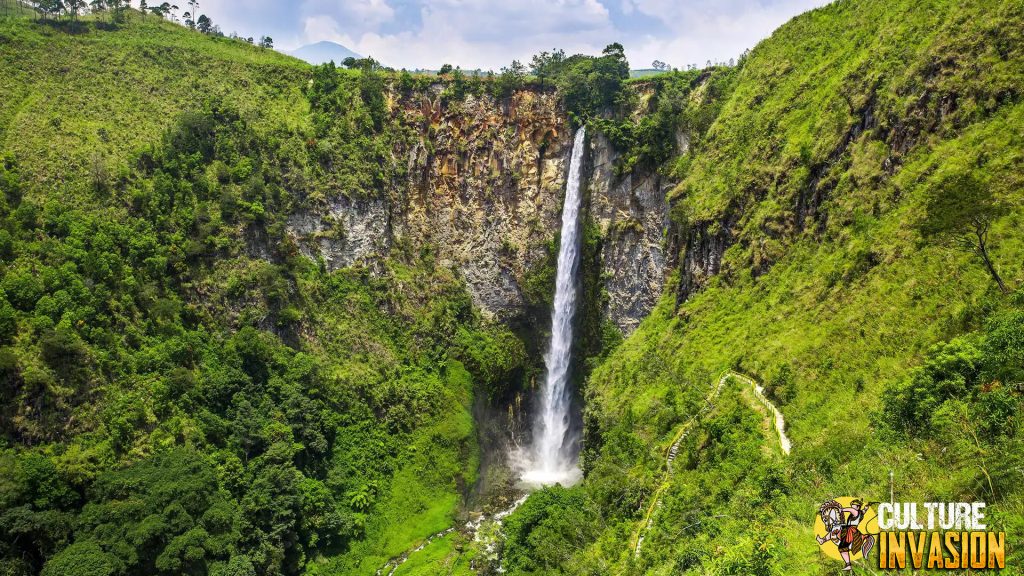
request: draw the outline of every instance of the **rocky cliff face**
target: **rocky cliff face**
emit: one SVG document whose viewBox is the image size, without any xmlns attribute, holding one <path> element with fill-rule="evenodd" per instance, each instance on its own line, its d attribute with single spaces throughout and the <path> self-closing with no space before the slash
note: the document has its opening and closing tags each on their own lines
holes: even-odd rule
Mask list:
<svg viewBox="0 0 1024 576">
<path fill-rule="evenodd" d="M 339 195 L 320 208 L 299 212 L 291 218 L 288 226 L 306 255 L 322 258 L 330 269 L 368 263 L 388 254 L 397 241 L 433 250 L 439 265 L 458 269 L 463 277 L 476 305 L 484 312 L 501 317 L 514 316 L 525 303 L 520 286 L 526 274 L 546 256 L 544 245 L 557 229 L 572 133 L 559 109 L 556 95 L 547 92 L 520 91 L 505 106 L 488 97 L 470 97 L 458 102 L 444 104 L 439 88 L 409 97 L 391 99 L 392 111 L 411 136 L 392 152 L 407 166 L 407 178 L 378 198 L 355 200 Z"/>
<path fill-rule="evenodd" d="M 396 232 L 415 243 L 435 247 L 440 265 L 459 268 L 476 303 L 483 311 L 502 317 L 514 316 L 525 304 L 521 286 L 527 275 L 546 256 L 545 245 L 559 228 L 561 206 L 572 140 L 571 129 L 558 108 L 557 96 L 550 93 L 526 91 L 517 93 L 506 109 L 490 98 L 469 98 L 456 107 L 442 107 L 438 100 L 423 99 L 422 107 L 430 116 L 430 127 L 406 153 L 410 169 L 408 192 L 397 218 Z"/>
<path fill-rule="evenodd" d="M 519 91 L 505 104 L 486 96 L 445 103 L 439 87 L 424 93 L 390 99 L 392 111 L 411 136 L 392 152 L 407 166 L 406 179 L 377 199 L 351 199 L 340 194 L 321 207 L 293 214 L 288 226 L 306 255 L 322 259 L 330 269 L 372 263 L 389 252 L 397 243 L 432 249 L 439 265 L 459 270 L 475 303 L 485 313 L 501 319 L 516 317 L 526 304 L 522 288 L 527 278 L 547 257 L 546 245 L 557 235 L 573 134 L 554 93 L 537 90 Z M 656 174 L 615 178 L 613 169 L 617 154 L 603 135 L 590 138 L 589 215 L 600 227 L 604 238 L 601 272 L 609 298 L 604 314 L 628 334 L 648 312 L 661 294 L 667 263 L 664 241 L 667 220 L 666 185 Z"/>
<path fill-rule="evenodd" d="M 590 177 L 590 215 L 600 228 L 604 240 L 602 248 L 602 271 L 608 300 L 603 313 L 626 334 L 631 333 L 656 304 L 661 292 L 670 263 L 669 258 L 673 251 L 668 250 L 666 232 L 669 222 L 666 194 L 671 187 L 657 172 L 639 172 L 616 177 L 614 168 L 619 156 L 605 136 L 598 134 L 591 139 L 591 154 L 593 166 Z"/>
</svg>

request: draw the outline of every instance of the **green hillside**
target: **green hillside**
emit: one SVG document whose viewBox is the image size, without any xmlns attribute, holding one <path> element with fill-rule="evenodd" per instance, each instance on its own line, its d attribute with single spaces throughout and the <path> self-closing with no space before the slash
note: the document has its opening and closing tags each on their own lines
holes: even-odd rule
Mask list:
<svg viewBox="0 0 1024 576">
<path fill-rule="evenodd" d="M 1017 2 L 901 2 L 841 1 L 795 18 L 757 47 L 740 65 L 731 94 L 705 135 L 671 168 L 682 181 L 672 194 L 674 219 L 692 252 L 726 246 L 715 275 L 695 280 L 677 273 L 659 307 L 593 374 L 587 385 L 587 481 L 564 497 L 580 492 L 589 506 L 553 506 L 529 519 L 513 574 L 833 574 L 842 566 L 819 555 L 812 522 L 820 502 L 843 494 L 887 501 L 890 470 L 897 501 L 987 501 L 990 525 L 1015 535 L 1024 525 L 1021 485 L 1021 405 L 1024 257 L 1024 177 L 1024 6 Z M 683 421 L 700 409 L 714 382 L 729 367 L 761 379 L 785 416 L 794 452 L 784 458 L 746 389 L 733 381 L 682 444 L 674 473 L 637 556 L 630 544 L 662 478 L 665 452 Z M 1009 290 L 1003 294 L 979 257 L 973 222 L 982 216 L 988 220 L 987 251 Z M 1021 551 L 1012 547 L 1004 573 L 1020 573 Z"/>
<path fill-rule="evenodd" d="M 5 49 L 0 55 L 4 73 L 0 83 L 0 134 L 7 152 L 17 154 L 37 182 L 48 184 L 87 173 L 92 155 L 97 154 L 113 165 L 126 164 L 130 156 L 169 127 L 179 113 L 198 110 L 211 97 L 217 97 L 248 118 L 257 129 L 284 128 L 301 131 L 308 123 L 308 106 L 301 92 L 301 81 L 309 76 L 309 67 L 300 61 L 238 41 L 184 33 L 181 27 L 151 16 L 145 18 L 134 12 L 128 25 L 115 32 L 88 27 L 71 34 L 58 25 L 28 25 L 28 21 L 7 21 L 1 25 Z"/>
<path fill-rule="evenodd" d="M 369 573 L 424 536 L 447 526 L 476 474 L 476 436 L 470 412 L 474 379 L 458 358 L 475 358 L 474 371 L 490 370 L 488 357 L 475 351 L 500 333 L 480 322 L 460 281 L 424 253 L 398 250 L 374 275 L 358 267 L 332 273 L 300 254 L 283 229 L 288 214 L 321 201 L 328 189 L 373 196 L 390 169 L 383 153 L 399 135 L 379 112 L 382 91 L 378 75 L 320 69 L 246 43 L 205 36 L 136 12 L 121 28 L 0 20 L 0 331 L 0 574 L 295 574 L 330 557 L 334 573 Z M 342 169 L 327 168 L 344 157 Z"/>
</svg>

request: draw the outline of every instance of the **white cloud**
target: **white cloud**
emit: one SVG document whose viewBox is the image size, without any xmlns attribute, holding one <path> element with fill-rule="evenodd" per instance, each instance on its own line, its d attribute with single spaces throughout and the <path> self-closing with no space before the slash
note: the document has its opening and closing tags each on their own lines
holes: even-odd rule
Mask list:
<svg viewBox="0 0 1024 576">
<path fill-rule="evenodd" d="M 588 52 L 600 51 L 604 41 L 615 36 L 608 10 L 597 0 L 529 0 L 513 3 L 490 0 L 442 0 L 422 5 L 419 14 L 421 24 L 417 29 L 388 34 L 372 32 L 359 36 L 351 48 L 393 66 L 413 68 L 435 68 L 446 62 L 466 68 L 496 69 L 514 59 L 526 60 L 537 51 L 555 47 Z"/>
<path fill-rule="evenodd" d="M 328 17 L 334 19 L 337 28 L 350 33 L 357 32 L 361 33 L 376 31 L 384 24 L 392 21 L 396 16 L 396 10 L 385 0 L 345 0 L 341 1 L 331 0 L 306 0 L 301 6 L 300 12 L 307 17 Z"/>
<path fill-rule="evenodd" d="M 300 44 L 311 43 L 324 40 L 332 41 L 346 46 L 350 46 L 354 43 L 351 37 L 347 34 L 342 33 L 341 29 L 338 23 L 332 16 L 324 15 L 318 15 L 305 18 L 303 22 L 303 34 Z"/>
<path fill-rule="evenodd" d="M 663 35 L 634 38 L 627 46 L 627 55 L 632 59 L 634 68 L 645 67 L 656 58 L 680 68 L 690 64 L 704 66 L 707 60 L 722 61 L 739 56 L 743 50 L 751 48 L 792 17 L 807 10 L 827 4 L 829 0 L 782 0 L 775 2 L 758 2 L 743 0 L 677 2 L 670 0 L 624 0 L 635 10 L 659 20 L 670 32 Z"/>
<path fill-rule="evenodd" d="M 597 54 L 610 42 L 622 42 L 634 67 L 647 67 L 655 58 L 681 68 L 691 62 L 702 66 L 706 60 L 726 60 L 751 47 L 792 16 L 823 3 L 827 0 L 300 0 L 292 2 L 272 0 L 203 0 L 200 12 L 210 14 L 226 33 L 236 30 L 246 36 L 273 35 L 277 47 L 287 49 L 322 40 L 332 40 L 395 67 L 434 68 L 445 62 L 468 68 L 498 69 L 515 59 L 528 60 L 532 54 L 557 47 L 570 52 Z"/>
</svg>

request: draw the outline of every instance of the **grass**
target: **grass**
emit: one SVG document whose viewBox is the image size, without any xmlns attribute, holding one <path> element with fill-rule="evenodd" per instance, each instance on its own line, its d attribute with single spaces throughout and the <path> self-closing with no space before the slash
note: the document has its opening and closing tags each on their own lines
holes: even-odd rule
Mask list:
<svg viewBox="0 0 1024 576">
<path fill-rule="evenodd" d="M 388 561 L 415 546 L 427 536 L 441 531 L 453 525 L 454 515 L 462 503 L 459 493 L 474 483 L 477 464 L 475 425 L 469 412 L 472 390 L 472 378 L 456 361 L 447 369 L 451 377 L 453 396 L 442 410 L 443 417 L 435 424 L 418 430 L 407 446 L 403 465 L 395 474 L 382 504 L 367 526 L 365 538 L 357 543 L 343 557 L 327 561 L 320 569 L 323 574 L 346 573 L 372 573 Z M 457 477 L 462 479 L 461 487 L 454 482 Z"/>
<path fill-rule="evenodd" d="M 372 134 L 357 72 L 337 71 L 337 85 L 320 91 L 340 110 L 315 110 L 307 95 L 314 68 L 292 58 L 240 42 L 205 36 L 159 19 L 132 14 L 129 22 L 111 31 L 87 19 L 79 25 L 0 19 L 0 168 L 3 226 L 15 232 L 0 268 L 0 280 L 32 269 L 49 278 L 37 309 L 28 301 L 14 314 L 24 337 L 4 344 L 16 367 L 40 364 L 37 326 L 53 325 L 67 307 L 85 315 L 113 309 L 118 315 L 109 336 L 92 322 L 65 320 L 73 340 L 103 367 L 89 373 L 97 392 L 88 398 L 69 385 L 55 388 L 68 399 L 68 437 L 52 426 L 33 427 L 47 442 L 19 442 L 6 415 L 32 402 L 6 399 L 0 462 L 8 471 L 40 457 L 62 470 L 53 476 L 85 493 L 93 479 L 184 442 L 245 478 L 227 503 L 235 507 L 264 501 L 257 520 L 236 532 L 231 546 L 211 545 L 205 563 L 213 571 L 254 562 L 259 572 L 372 573 L 388 559 L 452 523 L 478 467 L 476 429 L 470 411 L 477 382 L 450 350 L 454 334 L 478 326 L 463 284 L 453 273 L 398 250 L 374 275 L 359 267 L 330 273 L 294 252 L 281 235 L 286 216 L 322 192 L 339 193 L 336 170 L 324 170 L 320 160 L 336 151 L 344 161 L 346 193 L 372 195 L 379 190 L 355 188 L 368 180 L 352 158 L 365 151 L 374 174 L 381 172 L 369 149 L 390 146 L 390 124 Z M 216 394 L 235 373 L 219 362 L 235 353 L 223 344 L 244 327 L 253 328 L 259 354 L 276 355 L 270 383 L 237 396 L 253 403 L 256 415 L 238 426 L 220 425 L 237 416 L 236 408 L 187 406 L 181 394 L 168 394 L 164 382 L 180 333 L 202 343 L 203 366 L 188 369 Z M 22 539 L 23 554 L 0 544 L 0 570 L 33 571 L 64 552 L 68 566 L 78 563 L 70 529 L 46 542 Z M 257 436 L 294 439 L 274 446 L 303 453 L 271 467 L 265 454 L 237 453 L 239 443 L 227 437 L 245 427 Z M 15 482 L 0 488 L 1 515 L 22 504 L 28 489 Z M 113 454 L 110 423 L 122 409 L 128 416 L 117 423 L 128 449 Z M 120 269 L 115 290 L 88 275 Z M 304 407 L 259 397 L 283 389 Z M 191 151 L 197 135 L 210 141 L 210 159 Z M 201 253 L 211 252 L 168 267 L 165 254 Z M 121 262 L 135 252 L 156 253 L 142 266 Z M 252 477 L 279 473 L 252 496 Z M 159 555 L 161 546 L 146 546 L 127 561 Z M 163 306 L 163 313 L 133 308 L 138 298 Z M 77 500 L 59 511 L 73 519 L 86 502 Z M 71 298 L 59 278 L 73 278 L 81 289 Z M 117 232 L 112 242 L 104 230 L 84 231 L 100 221 Z M 157 190 L 177 199 L 167 204 L 148 201 Z M 105 541 L 97 555 L 130 549 Z M 232 202 L 242 210 L 243 221 L 228 215 Z M 209 120 L 210 134 L 195 125 Z M 25 219 L 12 216 L 20 203 Z"/>
<path fill-rule="evenodd" d="M 22 20 L 0 20 L 0 40 L 6 47 L 0 54 L 0 147 L 17 156 L 40 186 L 57 186 L 86 177 L 95 155 L 116 171 L 127 165 L 131 156 L 168 128 L 182 112 L 199 109 L 209 98 L 218 98 L 242 112 L 264 134 L 273 130 L 302 130 L 308 123 L 308 104 L 300 89 L 310 72 L 309 65 L 288 56 L 228 39 L 201 35 L 155 17 L 132 13 L 130 22 L 115 33 L 87 26 L 75 34 L 53 24 L 27 24 Z"/>
<path fill-rule="evenodd" d="M 453 533 L 431 542 L 427 547 L 413 555 L 395 571 L 395 576 L 469 576 L 476 573 L 470 567 L 470 558 L 460 550 L 465 544 L 462 540 L 462 536 L 457 533 Z"/>
<path fill-rule="evenodd" d="M 557 568 L 557 573 L 828 574 L 836 567 L 820 561 L 809 523 L 820 502 L 835 494 L 855 494 L 879 501 L 888 497 L 889 470 L 893 470 L 898 501 L 984 499 L 1001 512 L 998 526 L 1018 526 L 1023 509 L 1019 490 L 992 495 L 968 468 L 951 473 L 941 446 L 888 435 L 878 421 L 884 389 L 905 379 L 932 345 L 978 329 L 992 313 L 1014 307 L 1014 297 L 1002 296 L 974 253 L 922 238 L 916 229 L 943 173 L 976 169 L 1009 207 L 989 232 L 999 269 L 1014 289 L 1024 286 L 1021 190 L 1024 186 L 1024 104 L 1017 86 L 1024 82 L 1024 54 L 1019 43 L 1024 13 L 1015 2 L 838 2 L 795 18 L 754 49 L 738 70 L 732 90 L 703 140 L 676 167 L 683 180 L 670 196 L 683 242 L 701 242 L 697 231 L 727 229 L 730 246 L 722 255 L 720 272 L 678 304 L 675 278 L 654 312 L 593 373 L 587 384 L 591 444 L 585 488 L 604 509 L 605 532 Z M 679 466 L 638 561 L 632 559 L 621 522 L 639 522 L 639 512 L 617 513 L 616 500 L 638 493 L 647 505 L 656 487 L 640 469 L 621 475 L 632 463 L 622 452 L 623 437 L 643 445 L 644 470 L 655 471 L 660 454 L 717 373 L 734 368 L 768 383 L 785 366 L 792 368 L 795 392 L 788 402 L 772 399 L 784 414 L 794 446 L 792 456 L 780 461 L 776 438 L 763 434 L 763 419 L 736 390 L 722 396 L 719 408 L 680 452 Z M 807 204 L 815 186 L 823 191 L 820 205 L 801 214 L 796 207 Z"/>
</svg>

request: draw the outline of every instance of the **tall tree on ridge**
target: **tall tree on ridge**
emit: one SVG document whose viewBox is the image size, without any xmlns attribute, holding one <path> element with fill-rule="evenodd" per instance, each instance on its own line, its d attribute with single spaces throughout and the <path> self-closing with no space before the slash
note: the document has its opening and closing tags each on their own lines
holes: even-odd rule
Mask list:
<svg viewBox="0 0 1024 576">
<path fill-rule="evenodd" d="M 79 14 L 86 4 L 86 0 L 63 0 L 67 11 L 72 20 L 77 20 Z"/>
</svg>

